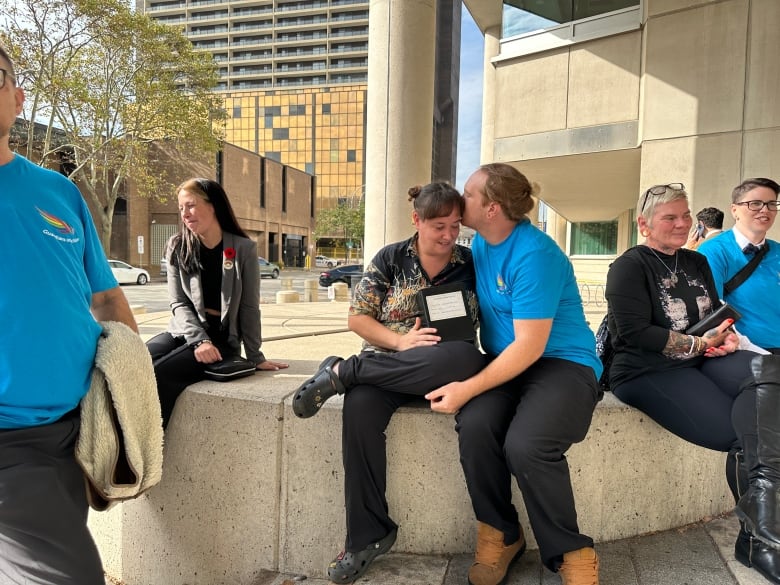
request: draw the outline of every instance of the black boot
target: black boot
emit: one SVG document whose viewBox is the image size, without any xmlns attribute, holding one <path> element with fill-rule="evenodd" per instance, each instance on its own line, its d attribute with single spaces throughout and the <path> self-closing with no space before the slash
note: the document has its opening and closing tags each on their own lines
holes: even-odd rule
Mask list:
<svg viewBox="0 0 780 585">
<path fill-rule="evenodd" d="M 736 560 L 748 567 L 754 569 L 770 581 L 780 585 L 780 551 L 768 546 L 752 536 L 745 528 L 744 524 L 740 521 L 740 530 L 735 543 L 734 552 Z M 748 476 L 741 448 L 732 448 L 727 455 L 726 466 L 727 481 L 736 503 L 741 497 L 748 490 Z"/>
<path fill-rule="evenodd" d="M 767 355 L 754 358 L 751 363 L 753 379 L 747 382 L 755 389 L 756 417 L 757 422 L 755 445 L 746 437 L 742 438 L 748 472 L 749 486 L 747 491 L 740 499 L 735 510 L 738 516 L 744 521 L 746 529 L 757 539 L 774 548 L 780 548 L 780 356 Z"/>
<path fill-rule="evenodd" d="M 755 538 L 743 528 L 741 528 L 735 546 L 735 559 L 746 566 L 754 569 L 770 581 L 780 585 L 780 551 L 769 546 Z"/>
</svg>

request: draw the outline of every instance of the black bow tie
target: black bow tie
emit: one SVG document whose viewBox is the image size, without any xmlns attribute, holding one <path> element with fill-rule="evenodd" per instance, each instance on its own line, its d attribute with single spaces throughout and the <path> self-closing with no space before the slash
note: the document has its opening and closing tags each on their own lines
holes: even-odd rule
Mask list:
<svg viewBox="0 0 780 585">
<path fill-rule="evenodd" d="M 760 251 L 761 249 L 762 248 L 751 243 L 750 243 L 743 248 L 743 253 L 747 255 L 754 255 Z"/>
</svg>

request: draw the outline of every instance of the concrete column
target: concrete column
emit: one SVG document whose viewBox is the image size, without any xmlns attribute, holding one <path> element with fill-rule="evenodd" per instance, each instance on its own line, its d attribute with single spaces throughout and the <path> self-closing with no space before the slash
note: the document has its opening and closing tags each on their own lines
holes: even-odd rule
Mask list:
<svg viewBox="0 0 780 585">
<path fill-rule="evenodd" d="M 491 61 L 500 51 L 500 26 L 489 27 L 484 33 L 483 85 L 481 139 L 481 151 L 480 160 L 483 165 L 494 161 L 495 121 L 495 94 L 496 88 L 495 75 L 495 68 Z"/>
<path fill-rule="evenodd" d="M 408 237 L 413 231 L 410 218 L 412 206 L 407 200 L 408 187 L 418 184 L 425 184 L 431 181 L 436 19 L 435 0 L 371 0 L 369 7 L 369 48 L 366 159 L 366 216 L 365 259 L 367 263 L 383 245 Z"/>
</svg>

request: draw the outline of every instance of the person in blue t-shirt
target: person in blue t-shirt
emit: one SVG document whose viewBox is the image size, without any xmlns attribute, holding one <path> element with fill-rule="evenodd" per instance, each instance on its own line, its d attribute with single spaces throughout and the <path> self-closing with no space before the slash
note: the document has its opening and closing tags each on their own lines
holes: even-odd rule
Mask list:
<svg viewBox="0 0 780 585">
<path fill-rule="evenodd" d="M 0 442 L 0 580 L 4 583 L 29 583 L 59 585 L 105 585 L 99 554 L 86 525 L 88 507 L 83 474 L 75 459 L 74 450 L 80 424 L 78 405 L 88 389 L 101 327 L 97 321 L 120 321 L 137 331 L 131 309 L 110 270 L 87 207 L 76 186 L 61 174 L 36 166 L 10 149 L 9 132 L 22 110 L 24 91 L 16 85 L 15 71 L 7 52 L 0 47 L 0 214 L 4 219 L 0 247 L 5 251 L 3 265 L 4 278 L 0 282 Z"/>
<path fill-rule="evenodd" d="M 465 207 L 463 224 L 477 230 L 472 246 L 481 311 L 480 342 L 491 361 L 483 370 L 465 381 L 452 383 L 427 394 L 434 410 L 456 414 L 461 460 L 478 525 L 476 559 L 467 576 L 471 585 L 496 585 L 503 581 L 511 562 L 525 550 L 525 541 L 511 497 L 511 476 L 517 480 L 545 567 L 560 574 L 564 584 L 597 585 L 598 561 L 591 538 L 580 533 L 565 453 L 571 445 L 584 439 L 601 392 L 597 381 L 603 369 L 595 351 L 595 338 L 587 324 L 571 263 L 556 243 L 532 224 L 526 215 L 534 206 L 534 188 L 523 174 L 507 164 L 485 164 L 469 177 L 464 189 Z"/>
<path fill-rule="evenodd" d="M 780 185 L 770 178 L 752 178 L 744 181 L 733 190 L 731 212 L 736 222 L 733 228 L 715 239 L 705 241 L 697 250 L 706 256 L 711 268 L 718 292 L 725 301 L 735 307 L 742 315 L 737 327 L 738 331 L 748 337 L 751 342 L 775 354 L 780 354 L 780 306 L 773 302 L 765 303 L 760 299 L 773 299 L 780 291 L 780 243 L 767 238 L 767 233 L 772 227 L 778 214 Z M 723 286 L 741 270 L 763 246 L 768 246 L 768 250 L 752 274 L 730 294 L 724 294 Z"/>
</svg>

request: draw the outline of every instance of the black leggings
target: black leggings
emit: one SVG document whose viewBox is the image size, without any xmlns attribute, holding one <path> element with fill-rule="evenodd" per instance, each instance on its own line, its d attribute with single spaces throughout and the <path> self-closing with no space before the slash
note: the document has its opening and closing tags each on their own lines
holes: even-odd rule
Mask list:
<svg viewBox="0 0 780 585">
<path fill-rule="evenodd" d="M 160 400 L 163 428 L 167 428 L 178 396 L 190 385 L 205 379 L 205 365 L 197 361 L 194 355 L 194 349 L 186 343 L 184 337 L 174 336 L 167 332 L 163 332 L 150 339 L 146 344 L 152 358 L 157 384 L 158 395 Z M 236 354 L 234 350 L 225 344 L 214 341 L 215 346 L 219 349 L 223 359 Z"/>
<path fill-rule="evenodd" d="M 755 393 L 742 391 L 742 383 L 751 377 L 750 361 L 757 354 L 747 351 L 738 351 L 723 357 L 705 358 L 701 365 L 649 373 L 622 383 L 612 391 L 623 402 L 640 410 L 669 431 L 685 440 L 703 447 L 719 451 L 727 451 L 742 444 L 741 438 L 746 434 L 755 435 Z"/>
</svg>

